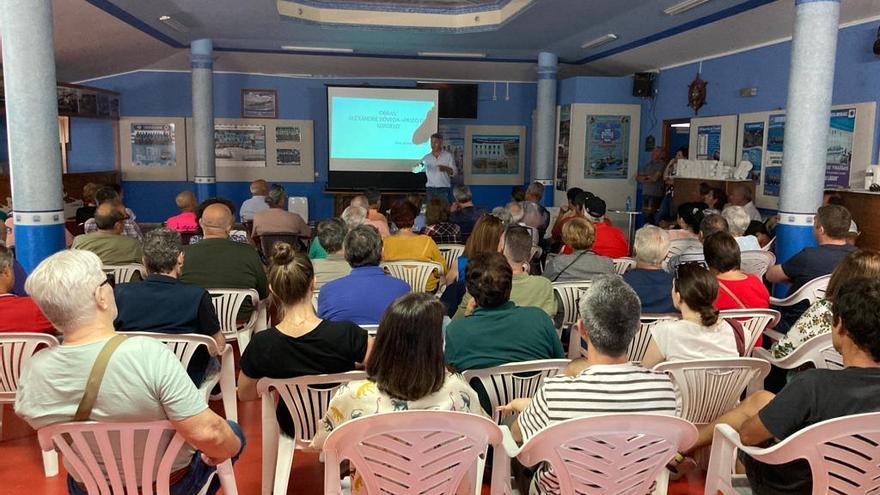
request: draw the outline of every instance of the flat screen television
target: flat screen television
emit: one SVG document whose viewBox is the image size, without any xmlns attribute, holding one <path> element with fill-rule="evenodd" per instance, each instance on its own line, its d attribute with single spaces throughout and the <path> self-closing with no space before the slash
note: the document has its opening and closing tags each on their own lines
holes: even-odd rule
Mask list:
<svg viewBox="0 0 880 495">
<path fill-rule="evenodd" d="M 425 83 L 418 83 L 416 87 L 427 89 L 435 89 L 439 90 L 439 118 L 451 118 L 476 119 L 478 112 L 478 84 Z"/>
</svg>

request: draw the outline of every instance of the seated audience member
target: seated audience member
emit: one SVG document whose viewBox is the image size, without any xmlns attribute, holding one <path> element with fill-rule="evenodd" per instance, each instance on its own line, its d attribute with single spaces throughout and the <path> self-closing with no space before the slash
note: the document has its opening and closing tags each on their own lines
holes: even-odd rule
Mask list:
<svg viewBox="0 0 880 495">
<path fill-rule="evenodd" d="M 593 197 L 593 195 L 578 188 L 573 188 L 568 191 L 570 192 L 575 189 L 577 189 L 574 196 L 569 198 L 569 204 L 567 209 L 563 211 L 560 206 L 560 213 L 555 223 L 551 232 L 551 238 L 555 245 L 562 243 L 562 230 L 565 224 L 574 218 L 586 218 L 585 205 L 588 199 Z"/>
<path fill-rule="evenodd" d="M 423 204 L 422 198 L 419 194 L 411 193 L 406 196 L 406 200 L 416 206 L 417 211 L 419 212 L 414 221 L 413 232 L 419 233 L 423 234 L 426 224 L 425 214 L 427 205 Z M 448 205 L 448 200 L 446 202 Z"/>
<path fill-rule="evenodd" d="M 506 226 L 520 226 L 527 229 L 532 239 L 532 245 L 537 248 L 540 240 L 538 230 L 529 226 L 523 222 L 525 212 L 523 208 L 523 203 L 513 202 L 509 202 L 504 208 L 510 216 L 510 220 L 506 222 Z"/>
<path fill-rule="evenodd" d="M 749 396 L 736 407 L 710 424 L 699 429 L 698 439 L 689 452 L 711 444 L 716 424 L 727 424 L 737 431 L 743 444 L 749 446 L 762 446 L 769 442 L 783 440 L 805 428 L 823 421 L 850 415 L 880 411 L 880 279 L 874 278 L 857 278 L 846 281 L 839 288 L 832 307 L 832 338 L 835 349 L 842 354 L 845 368 L 840 370 L 811 369 L 800 372 L 776 395 L 763 390 Z M 780 465 L 766 465 L 742 453 L 741 458 L 751 487 L 756 494 L 813 493 L 810 467 L 804 459 Z"/>
<path fill-rule="evenodd" d="M 523 268 L 528 265 L 531 258 L 532 250 L 531 237 L 526 227 L 518 226 L 511 226 L 503 233 L 501 241 L 501 251 L 512 270 L 512 286 L 509 300 L 520 307 L 539 307 L 552 318 L 556 315 L 557 305 L 553 289 L 551 284 L 545 277 L 529 275 Z M 469 307 L 474 297 L 466 293 L 463 298 L 453 319 L 460 319 L 470 314 Z"/>
<path fill-rule="evenodd" d="M 680 204 L 677 210 L 676 224 L 677 228 L 669 231 L 669 237 L 671 241 L 682 238 L 689 239 L 698 239 L 700 231 L 700 225 L 705 215 L 704 212 L 707 208 L 706 203 L 694 202 Z"/>
<path fill-rule="evenodd" d="M 511 194 L 510 198 L 512 202 L 517 202 L 517 203 L 525 201 L 525 189 L 521 186 L 518 185 L 511 188 Z"/>
<path fill-rule="evenodd" d="M 143 251 L 143 263 L 149 275 L 144 281 L 120 284 L 115 287 L 114 293 L 118 310 L 114 325 L 117 331 L 151 332 L 177 334 L 198 334 L 213 337 L 221 351 L 226 343 L 209 293 L 203 288 L 183 283 L 178 280 L 184 257 L 179 232 L 166 228 L 159 228 L 148 232 L 145 237 Z M 200 347 L 193 355 L 187 370 L 196 386 L 201 386 L 208 368 L 210 356 L 204 347 Z"/>
<path fill-rule="evenodd" d="M 705 261 L 709 268 L 717 278 L 719 285 L 718 298 L 715 302 L 715 307 L 720 310 L 737 309 L 765 309 L 769 307 L 769 292 L 761 280 L 755 275 L 742 272 L 740 268 L 741 262 L 741 254 L 735 239 L 729 233 L 719 232 L 704 238 L 703 244 Z"/>
<path fill-rule="evenodd" d="M 136 222 L 136 218 L 133 211 L 123 205 L 122 200 L 121 190 L 117 184 L 112 184 L 101 188 L 94 194 L 98 208 L 101 204 L 108 203 L 115 205 L 120 205 L 124 211 L 124 223 L 122 235 L 139 240 L 143 240 L 143 234 L 139 226 Z M 95 218 L 91 218 L 86 220 L 83 226 L 83 232 L 86 234 L 93 233 L 99 229 Z"/>
<path fill-rule="evenodd" d="M 80 225 L 84 224 L 88 219 L 93 218 L 97 206 L 95 198 L 96 193 L 100 187 L 99 185 L 92 182 L 90 182 L 83 186 L 82 196 L 83 206 L 78 208 L 75 213 L 76 223 Z"/>
<path fill-rule="evenodd" d="M 180 232 L 194 232 L 198 230 L 198 225 L 195 212 L 197 208 L 197 204 L 195 196 L 192 191 L 183 191 L 178 194 L 175 199 L 177 207 L 180 209 L 181 213 L 166 219 L 165 226 L 173 230 Z"/>
<path fill-rule="evenodd" d="M 4 230 L 6 235 L 5 239 L 3 243 L 7 248 L 15 248 L 14 221 L 14 217 L 10 215 L 3 223 L 4 228 L 1 230 Z M 66 228 L 64 229 L 65 237 L 65 246 L 69 247 L 73 244 L 74 237 L 70 231 Z M 94 219 L 92 218 L 92 222 L 94 225 Z"/>
<path fill-rule="evenodd" d="M 845 208 L 846 206 L 844 198 L 837 192 L 826 191 L 823 195 L 823 205 L 838 205 Z M 848 243 L 854 245 L 860 233 L 859 229 L 856 223 L 851 220 L 847 240 Z"/>
<path fill-rule="evenodd" d="M 526 190 L 525 195 L 525 201 L 521 203 L 524 213 L 522 222 L 529 227 L 538 230 L 539 239 L 543 239 L 546 232 L 549 227 L 550 218 L 550 214 L 545 207 L 541 205 L 544 194 L 544 185 L 536 181 L 530 184 Z"/>
<path fill-rule="evenodd" d="M 352 269 L 349 275 L 327 283 L 321 289 L 318 300 L 318 314 L 320 318 L 334 321 L 349 320 L 359 324 L 377 324 L 386 308 L 398 297 L 410 291 L 410 286 L 402 280 L 387 275 L 379 265 L 382 258 L 383 242 L 375 228 L 365 225 L 350 229 L 344 240 L 343 249 L 345 257 Z"/>
<path fill-rule="evenodd" d="M 719 212 L 723 211 L 723 210 L 727 204 L 728 197 L 723 190 L 717 187 L 710 187 L 708 184 L 702 183 L 700 191 L 702 201 L 707 205 L 707 209 L 715 210 Z"/>
<path fill-rule="evenodd" d="M 728 223 L 729 228 L 729 232 L 735 239 L 740 248 L 740 251 L 760 250 L 761 246 L 756 237 L 749 235 L 745 233 L 752 221 L 743 207 L 732 205 L 723 210 L 722 215 Z"/>
<path fill-rule="evenodd" d="M 383 244 L 383 261 L 392 261 L 410 260 L 426 262 L 434 262 L 440 264 L 440 271 L 431 275 L 428 279 L 426 290 L 431 293 L 436 290 L 440 277 L 445 273 L 445 261 L 436 244 L 428 235 L 415 234 L 412 230 L 414 220 L 417 213 L 416 207 L 409 202 L 401 200 L 397 202 L 392 206 L 390 214 L 392 222 L 397 226 L 398 230 L 395 234 L 384 239 Z"/>
<path fill-rule="evenodd" d="M 510 300 L 513 275 L 509 262 L 498 252 L 478 255 L 468 261 L 466 285 L 467 291 L 473 298 L 469 305 L 470 315 L 465 318 L 451 322 L 447 328 L 445 346 L 446 360 L 452 369 L 459 371 L 486 368 L 513 362 L 564 357 L 562 346 L 551 319 L 543 309 L 535 307 L 520 307 Z"/>
<path fill-rule="evenodd" d="M 486 208 L 474 206 L 472 199 L 472 194 L 470 188 L 466 185 L 460 185 L 453 188 L 453 196 L 456 202 L 451 207 L 452 212 L 449 220 L 460 227 L 463 238 L 466 240 L 473 230 L 475 225 L 482 215 L 488 213 Z"/>
<path fill-rule="evenodd" d="M 510 412 L 522 412 L 510 428 L 514 439 L 523 442 L 556 423 L 564 420 L 601 414 L 622 413 L 646 413 L 674 416 L 676 409 L 676 398 L 672 382 L 666 374 L 649 370 L 628 361 L 627 349 L 640 326 L 640 305 L 637 294 L 618 276 L 605 276 L 596 280 L 579 302 L 581 318 L 574 328 L 587 343 L 587 360 L 578 360 L 569 367 L 570 376 L 562 375 L 545 379 L 541 388 L 532 399 L 516 399 L 501 409 Z M 546 464 L 537 469 L 534 481 L 538 494 L 559 494 L 559 485 L 554 474 Z"/>
<path fill-rule="evenodd" d="M 626 257 L 629 252 L 628 244 L 625 236 L 621 230 L 612 226 L 605 216 L 606 210 L 606 205 L 605 201 L 598 197 L 594 196 L 586 201 L 585 206 L 586 218 L 593 223 L 595 230 L 595 240 L 592 248 L 595 253 L 601 256 L 606 256 L 610 258 L 617 258 Z"/>
<path fill-rule="evenodd" d="M 77 236 L 72 245 L 72 249 L 91 251 L 98 255 L 104 265 L 118 265 L 136 263 L 141 263 L 143 255 L 140 240 L 122 235 L 124 220 L 124 215 L 121 205 L 105 202 L 98 206 L 94 218 L 98 231 Z"/>
<path fill-rule="evenodd" d="M 244 401 L 258 399 L 256 383 L 261 378 L 287 378 L 328 373 L 339 373 L 354 370 L 358 364 L 366 362 L 372 342 L 366 331 L 350 321 L 332 321 L 320 318 L 315 312 L 312 302 L 312 295 L 315 288 L 313 268 L 307 256 L 297 252 L 287 243 L 279 242 L 274 245 L 268 278 L 273 300 L 281 307 L 283 318 L 276 326 L 255 334 L 241 358 L 238 385 L 238 397 Z M 279 402 L 277 415 L 281 431 L 288 436 L 294 436 L 292 420 L 286 407 Z"/>
<path fill-rule="evenodd" d="M 345 209 L 340 217 L 343 222 L 346 232 L 359 225 L 363 225 L 366 219 L 366 209 L 358 206 L 350 205 Z M 313 238 L 309 248 L 308 254 L 309 258 L 313 260 L 326 258 L 328 254 L 320 242 L 320 233 Z"/>
<path fill-rule="evenodd" d="M 381 192 L 375 188 L 369 188 L 364 191 L 364 196 L 367 200 L 368 204 L 367 220 L 383 222 L 386 226 L 388 223 L 388 219 L 380 212 L 381 200 Z"/>
<path fill-rule="evenodd" d="M 353 198 L 350 203 L 350 207 L 356 206 L 357 207 L 363 208 L 365 217 L 362 223 L 368 225 L 370 225 L 377 229 L 383 239 L 390 235 L 389 225 L 387 219 L 383 220 L 371 219 L 369 216 L 369 209 L 370 211 L 369 201 L 364 195 L 360 195 Z"/>
<path fill-rule="evenodd" d="M 346 260 L 343 250 L 343 243 L 347 232 L 344 222 L 337 218 L 332 218 L 319 223 L 317 229 L 318 237 L 321 241 L 321 246 L 327 252 L 326 257 L 312 260 L 315 276 L 315 288 L 319 290 L 325 283 L 347 276 L 351 271 L 351 267 Z"/>
<path fill-rule="evenodd" d="M 643 313 L 671 313 L 676 311 L 671 294 L 673 283 L 672 276 L 663 270 L 661 265 L 667 254 L 669 247 L 669 242 L 667 231 L 653 225 L 647 225 L 636 231 L 634 242 L 634 256 L 636 260 L 636 266 L 625 273 L 622 278 L 635 290 L 641 302 L 641 309 Z"/>
<path fill-rule="evenodd" d="M 288 197 L 282 185 L 275 184 L 271 186 L 265 200 L 269 208 L 254 214 L 252 238 L 271 233 L 279 233 L 292 234 L 304 237 L 311 237 L 311 230 L 300 215 L 286 210 Z"/>
<path fill-rule="evenodd" d="M 770 349 L 776 359 L 784 358 L 813 337 L 831 332 L 832 324 L 832 304 L 841 286 L 850 280 L 861 277 L 880 278 L 880 252 L 872 250 L 858 250 L 847 255 L 834 270 L 830 279 L 825 293 L 825 297 L 814 302 L 800 317 L 782 339 L 772 345 Z"/>
<path fill-rule="evenodd" d="M 44 260 L 28 278 L 27 289 L 41 310 L 63 335 L 63 345 L 41 350 L 23 368 L 16 397 L 15 412 L 33 428 L 40 429 L 57 423 L 73 421 L 86 388 L 87 380 L 99 354 L 108 345 L 118 345 L 109 361 L 93 406 L 85 415 L 89 420 L 101 422 L 142 422 L 170 420 L 172 427 L 187 440 L 171 466 L 172 478 L 171 494 L 195 495 L 214 472 L 213 466 L 230 458 L 235 461 L 244 447 L 244 436 L 237 424 L 225 420 L 209 409 L 203 394 L 198 391 L 173 353 L 160 341 L 142 337 L 126 338 L 115 333 L 113 324 L 116 308 L 113 291 L 96 255 L 87 251 L 71 250 L 57 253 Z M 85 486 L 72 474 L 68 474 L 69 494 L 86 495 Z M 207 493 L 214 494 L 220 488 L 216 477 Z M 137 458 L 134 465 L 141 466 L 142 460 Z"/>
<path fill-rule="evenodd" d="M 671 243 L 668 256 L 669 263 L 668 270 L 673 270 L 676 264 L 693 261 L 704 262 L 703 245 L 703 241 L 708 237 L 718 232 L 728 232 L 728 226 L 727 222 L 720 214 L 714 213 L 709 213 L 704 215 L 701 211 L 697 218 L 701 218 L 699 225 L 698 236 L 696 240 L 692 239 L 677 239 Z"/>
<path fill-rule="evenodd" d="M 571 254 L 559 254 L 548 261 L 542 275 L 552 282 L 562 282 L 590 280 L 598 275 L 615 273 L 612 260 L 607 257 L 598 255 L 592 249 L 594 244 L 596 229 L 596 224 L 583 218 L 573 218 L 566 222 L 563 228 L 563 242 L 572 248 Z"/>
<path fill-rule="evenodd" d="M 252 197 L 243 202 L 240 209 L 240 218 L 242 222 L 252 222 L 256 214 L 269 208 L 265 200 L 269 190 L 269 186 L 265 180 L 259 179 L 250 183 L 250 192 Z"/>
<path fill-rule="evenodd" d="M 27 296 L 24 286 L 27 278 L 27 274 L 21 264 L 17 260 L 13 259 L 12 264 L 13 273 L 14 279 L 11 293 L 17 296 Z"/>
<path fill-rule="evenodd" d="M 17 295 L 12 291 L 16 283 L 17 275 L 13 265 L 15 261 L 10 250 L 4 246 L 0 245 L 0 332 L 26 332 L 55 334 L 55 330 L 52 324 L 43 314 L 30 297 Z"/>
<path fill-rule="evenodd" d="M 739 206 L 743 208 L 750 218 L 751 220 L 762 221 L 762 216 L 752 201 L 752 190 L 741 182 L 733 186 L 729 196 L 729 201 L 731 205 Z"/>
<path fill-rule="evenodd" d="M 461 229 L 457 224 L 449 222 L 449 207 L 447 201 L 440 197 L 435 197 L 428 202 L 425 217 L 425 227 L 421 233 L 430 237 L 437 244 L 463 244 Z"/>
<path fill-rule="evenodd" d="M 261 300 L 268 296 L 266 274 L 257 251 L 251 245 L 230 240 L 229 235 L 234 220 L 233 213 L 225 204 L 215 203 L 205 208 L 200 220 L 200 225 L 205 237 L 198 243 L 187 246 L 184 252 L 185 256 L 180 278 L 182 282 L 207 289 L 218 288 L 247 289 L 255 289 Z M 246 299 L 238 315 L 241 319 L 249 317 L 254 308 L 250 300 Z"/>
<path fill-rule="evenodd" d="M 749 236 L 755 236 L 762 250 L 770 243 L 773 238 L 764 223 L 759 221 L 751 221 L 744 235 Z"/>
<path fill-rule="evenodd" d="M 663 361 L 679 361 L 716 358 L 734 358 L 739 356 L 734 330 L 727 322 L 719 318 L 719 310 L 712 306 L 719 293 L 719 283 L 713 274 L 703 266 L 695 263 L 688 263 L 677 267 L 672 296 L 675 308 L 681 312 L 682 320 L 657 323 L 651 330 L 652 339 L 641 363 L 643 367 L 652 368 Z"/>
<path fill-rule="evenodd" d="M 498 252 L 501 238 L 504 231 L 504 224 L 502 220 L 492 215 L 484 215 L 476 224 L 471 235 L 466 241 L 464 250 L 462 255 L 458 257 L 452 267 L 446 275 L 446 287 L 440 299 L 447 305 L 449 317 L 454 316 L 466 292 L 465 283 L 466 267 L 470 258 L 482 253 L 491 253 Z"/>
<path fill-rule="evenodd" d="M 233 215 L 233 220 L 235 217 L 235 209 L 234 205 L 230 200 L 223 198 L 209 198 L 198 205 L 196 212 L 197 234 L 190 237 L 189 244 L 195 244 L 201 241 L 203 234 L 200 224 L 205 209 L 214 204 L 220 204 L 225 206 Z M 249 235 L 246 230 L 230 229 L 228 238 L 233 241 L 241 243 L 249 243 Z"/>
</svg>

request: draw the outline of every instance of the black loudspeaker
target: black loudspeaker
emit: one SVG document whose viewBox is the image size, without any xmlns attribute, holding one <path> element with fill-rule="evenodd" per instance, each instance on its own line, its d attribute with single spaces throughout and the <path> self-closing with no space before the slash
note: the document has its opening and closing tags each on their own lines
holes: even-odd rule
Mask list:
<svg viewBox="0 0 880 495">
<path fill-rule="evenodd" d="M 640 97 L 646 97 L 650 98 L 653 97 L 653 84 L 656 74 L 652 72 L 646 72 L 642 73 L 638 73 L 634 74 L 633 89 L 633 96 Z"/>
</svg>

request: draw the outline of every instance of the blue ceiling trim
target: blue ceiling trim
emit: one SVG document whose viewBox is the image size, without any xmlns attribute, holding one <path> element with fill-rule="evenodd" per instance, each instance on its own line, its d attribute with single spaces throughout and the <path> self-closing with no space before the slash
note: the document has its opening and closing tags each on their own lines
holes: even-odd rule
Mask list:
<svg viewBox="0 0 880 495">
<path fill-rule="evenodd" d="M 488 58 L 482 57 L 448 57 L 426 56 L 395 54 L 350 53 L 340 53 L 309 51 L 279 50 L 267 49 L 252 49 L 240 48 L 218 47 L 214 46 L 214 51 L 229 52 L 281 54 L 290 55 L 314 55 L 328 57 L 348 57 L 392 59 L 438 60 L 453 61 L 470 61 L 487 62 L 510 63 L 537 63 L 537 59 Z"/>
<path fill-rule="evenodd" d="M 428 6 L 419 6 L 396 4 L 383 5 L 370 3 L 362 3 L 327 0 L 283 0 L 292 3 L 297 3 L 317 8 L 340 10 L 355 10 L 405 13 L 427 13 L 448 15 L 484 12 L 498 10 L 507 5 L 512 0 L 496 0 L 490 3 L 479 5 L 452 7 Z"/>
<path fill-rule="evenodd" d="M 124 10 L 107 0 L 86 0 L 87 2 L 113 16 L 150 36 L 175 48 L 187 48 L 187 45 L 181 43 L 171 37 L 156 29 Z"/>
<path fill-rule="evenodd" d="M 749 0 L 743 3 L 694 20 L 641 39 L 574 61 L 560 61 L 563 63 L 578 65 L 583 65 L 598 60 L 651 43 L 730 17 L 767 4 L 772 3 L 777 0 Z"/>
</svg>

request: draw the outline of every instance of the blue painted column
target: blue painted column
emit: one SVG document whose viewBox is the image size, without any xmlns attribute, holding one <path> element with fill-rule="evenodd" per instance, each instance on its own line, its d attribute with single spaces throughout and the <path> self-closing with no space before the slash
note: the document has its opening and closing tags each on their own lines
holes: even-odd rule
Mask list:
<svg viewBox="0 0 880 495">
<path fill-rule="evenodd" d="M 46 257 L 65 248 L 62 177 L 57 107 L 53 31 L 52 1 L 48 0 L 0 0 L 0 25 L 10 168 L 15 227 L 16 257 L 29 273 Z"/>
<path fill-rule="evenodd" d="M 535 145 L 536 149 L 535 156 L 536 161 L 532 165 L 532 180 L 540 182 L 545 186 L 546 190 L 543 199 L 544 206 L 553 206 L 553 187 L 555 172 L 554 168 L 556 153 L 556 120 L 558 56 L 552 53 L 540 52 L 538 59 L 538 68 Z"/>
<path fill-rule="evenodd" d="M 211 39 L 201 39 L 192 41 L 191 46 L 192 108 L 194 132 L 195 172 L 194 178 L 197 198 L 202 201 L 216 196 L 216 181 L 214 145 L 213 79 L 213 47 Z"/>
</svg>

